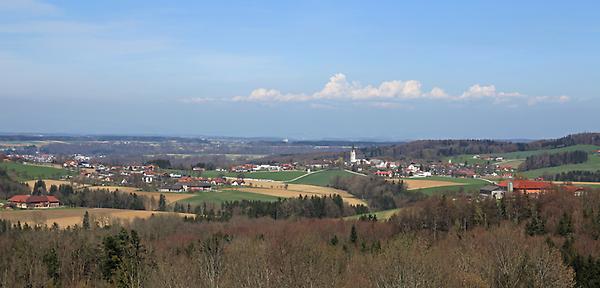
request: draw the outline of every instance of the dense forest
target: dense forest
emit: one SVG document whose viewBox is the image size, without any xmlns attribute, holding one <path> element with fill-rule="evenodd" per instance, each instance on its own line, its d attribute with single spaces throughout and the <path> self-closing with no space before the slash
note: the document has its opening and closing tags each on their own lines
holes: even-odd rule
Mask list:
<svg viewBox="0 0 600 288">
<path fill-rule="evenodd" d="M 235 217 L 226 222 L 200 222 L 172 217 L 155 216 L 147 220 L 136 220 L 128 224 L 113 223 L 102 228 L 92 223 L 62 230 L 57 227 L 31 227 L 18 223 L 0 222 L 0 283 L 4 287 L 331 287 L 596 287 L 600 280 L 600 196 L 597 191 L 587 193 L 580 197 L 558 190 L 534 198 L 518 194 L 499 202 L 491 200 L 470 201 L 466 198 L 431 197 L 414 203 L 388 222 L 314 219 L 274 220 L 270 218 L 251 219 Z"/>
<path fill-rule="evenodd" d="M 569 164 L 574 164 L 583 163 L 588 160 L 588 154 L 584 151 L 578 151 L 571 151 L 556 153 L 545 153 L 537 155 L 528 156 L 522 164 L 518 166 L 519 171 L 525 171 L 549 167 L 554 167 Z"/>
</svg>

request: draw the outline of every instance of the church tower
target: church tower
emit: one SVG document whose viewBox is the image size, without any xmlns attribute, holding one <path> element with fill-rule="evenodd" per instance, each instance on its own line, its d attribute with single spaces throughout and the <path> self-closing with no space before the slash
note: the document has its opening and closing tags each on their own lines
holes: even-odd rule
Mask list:
<svg viewBox="0 0 600 288">
<path fill-rule="evenodd" d="M 352 149 L 350 153 L 350 162 L 353 163 L 357 162 L 356 157 L 356 149 L 353 144 Z"/>
</svg>

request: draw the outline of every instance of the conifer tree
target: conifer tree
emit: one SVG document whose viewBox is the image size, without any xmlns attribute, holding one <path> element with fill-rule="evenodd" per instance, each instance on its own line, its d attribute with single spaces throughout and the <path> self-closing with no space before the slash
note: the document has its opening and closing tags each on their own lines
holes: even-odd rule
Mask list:
<svg viewBox="0 0 600 288">
<path fill-rule="evenodd" d="M 85 229 L 87 230 L 91 228 L 89 215 L 88 211 L 86 211 L 83 217 L 82 225 L 83 229 Z"/>
<path fill-rule="evenodd" d="M 159 211 L 166 211 L 166 197 L 162 194 L 160 194 L 158 208 Z"/>
<path fill-rule="evenodd" d="M 352 243 L 356 243 L 358 239 L 357 231 L 355 225 L 352 225 L 350 236 L 350 242 Z"/>
</svg>

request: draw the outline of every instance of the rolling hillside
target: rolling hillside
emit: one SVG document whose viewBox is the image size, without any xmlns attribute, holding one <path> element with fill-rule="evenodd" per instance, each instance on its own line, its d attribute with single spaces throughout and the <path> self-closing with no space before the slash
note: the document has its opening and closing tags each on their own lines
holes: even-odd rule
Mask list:
<svg viewBox="0 0 600 288">
<path fill-rule="evenodd" d="M 14 174 L 19 181 L 24 181 L 38 179 L 59 179 L 65 176 L 71 175 L 75 174 L 75 173 L 65 169 L 58 168 L 47 166 L 38 165 L 30 164 L 25 164 L 14 162 L 5 161 L 0 163 L 0 168 L 4 169 Z"/>
<path fill-rule="evenodd" d="M 598 145 L 587 145 L 582 144 L 552 149 L 543 149 L 527 151 L 522 151 L 506 153 L 493 154 L 493 156 L 502 157 L 506 160 L 497 163 L 504 165 L 510 165 L 516 168 L 519 164 L 523 162 L 527 157 L 546 153 L 550 154 L 577 151 L 584 151 L 589 153 L 589 160 L 583 163 L 563 165 L 554 167 L 550 167 L 531 170 L 519 173 L 524 176 L 530 178 L 536 178 L 545 175 L 553 175 L 559 173 L 571 171 L 595 171 L 600 170 L 600 156 L 597 152 L 600 148 Z M 457 156 L 445 158 L 445 162 L 450 159 L 455 163 L 482 164 L 488 162 L 487 160 L 473 158 L 474 154 L 466 154 Z M 487 155 L 479 155 L 483 157 Z"/>
<path fill-rule="evenodd" d="M 288 183 L 295 184 L 303 184 L 321 186 L 326 186 L 330 185 L 333 178 L 337 176 L 344 177 L 349 177 L 357 175 L 345 170 L 322 170 L 324 171 L 319 171 L 293 181 Z"/>
<path fill-rule="evenodd" d="M 177 203 L 183 204 L 200 205 L 205 202 L 218 204 L 229 201 L 239 201 L 243 200 L 254 201 L 270 201 L 268 202 L 276 201 L 279 199 L 278 197 L 267 195 L 249 192 L 245 192 L 234 190 L 225 190 L 221 191 L 214 191 L 203 193 L 197 193 L 192 197 L 177 201 Z"/>
</svg>

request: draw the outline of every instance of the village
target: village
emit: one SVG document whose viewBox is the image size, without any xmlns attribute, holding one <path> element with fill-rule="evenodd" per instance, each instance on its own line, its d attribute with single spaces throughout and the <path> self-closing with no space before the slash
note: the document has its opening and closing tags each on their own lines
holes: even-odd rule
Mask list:
<svg viewBox="0 0 600 288">
<path fill-rule="evenodd" d="M 56 155 L 34 153 L 33 155 L 13 154 L 4 155 L 2 161 L 9 161 L 35 165 L 52 165 L 71 172 L 62 179 L 81 185 L 87 185 L 95 187 L 131 187 L 142 191 L 172 193 L 191 193 L 210 192 L 239 187 L 251 187 L 258 182 L 274 182 L 267 175 L 274 175 L 279 172 L 297 172 L 300 177 L 321 171 L 340 169 L 363 176 L 371 175 L 392 181 L 404 181 L 409 182 L 415 179 L 480 179 L 489 183 L 479 189 L 479 196 L 500 199 L 506 194 L 516 191 L 527 194 L 536 194 L 554 187 L 553 182 L 519 179 L 515 165 L 507 165 L 504 157 L 491 155 L 482 156 L 474 154 L 475 163 L 446 161 L 399 161 L 359 157 L 358 149 L 353 146 L 348 148 L 345 157 L 312 161 L 261 164 L 245 163 L 224 167 L 216 167 L 212 171 L 200 166 L 189 169 L 172 169 L 160 167 L 160 161 L 153 163 L 125 165 L 109 165 L 102 162 L 102 158 L 77 154 L 71 155 L 63 163 L 56 163 Z M 9 199 L 6 207 L 27 209 L 59 208 L 59 199 L 53 196 L 31 195 L 16 195 Z M 571 185 L 562 185 L 574 193 L 580 193 L 585 188 Z"/>
</svg>

